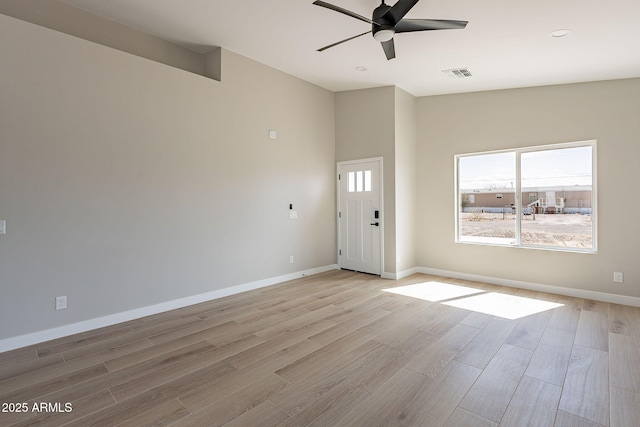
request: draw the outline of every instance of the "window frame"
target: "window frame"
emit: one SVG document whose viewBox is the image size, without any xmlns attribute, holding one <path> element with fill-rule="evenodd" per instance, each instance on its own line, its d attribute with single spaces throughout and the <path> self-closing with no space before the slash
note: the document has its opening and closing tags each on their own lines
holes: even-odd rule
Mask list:
<svg viewBox="0 0 640 427">
<path fill-rule="evenodd" d="M 533 249 L 549 251 L 575 252 L 579 253 L 598 254 L 597 199 L 597 140 L 586 140 L 582 141 L 560 143 L 496 150 L 458 154 L 454 155 L 454 211 L 455 243 L 486 246 L 509 247 L 521 249 Z M 521 240 L 522 224 L 522 197 L 521 156 L 525 153 L 537 152 L 580 147 L 591 147 L 591 185 L 592 189 L 591 202 L 592 248 L 578 248 L 559 246 L 550 246 L 523 244 Z M 493 243 L 477 241 L 461 240 L 460 229 L 461 198 L 459 178 L 459 158 L 499 153 L 515 153 L 515 204 L 516 211 L 515 240 L 515 244 Z"/>
</svg>

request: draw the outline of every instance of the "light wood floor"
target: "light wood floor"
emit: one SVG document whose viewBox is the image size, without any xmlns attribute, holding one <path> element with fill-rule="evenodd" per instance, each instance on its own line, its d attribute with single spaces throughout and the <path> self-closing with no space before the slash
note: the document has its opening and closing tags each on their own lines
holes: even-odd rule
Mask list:
<svg viewBox="0 0 640 427">
<path fill-rule="evenodd" d="M 640 309 L 630 307 L 417 274 L 398 282 L 346 271 L 333 271 L 94 331 L 0 354 L 0 401 L 7 412 L 0 412 L 0 425 L 139 426 L 143 425 L 246 426 L 538 426 L 640 426 Z M 448 305 L 468 297 L 443 294 L 439 303 L 382 291 L 415 284 L 428 294 L 440 284 L 428 282 L 455 284 L 480 295 L 506 294 L 505 301 L 514 308 L 522 301 L 514 296 L 558 303 L 562 306 L 513 320 Z M 56 412 L 33 412 L 33 403 L 61 404 Z M 27 402 L 27 412 L 17 413 L 7 404 Z"/>
</svg>

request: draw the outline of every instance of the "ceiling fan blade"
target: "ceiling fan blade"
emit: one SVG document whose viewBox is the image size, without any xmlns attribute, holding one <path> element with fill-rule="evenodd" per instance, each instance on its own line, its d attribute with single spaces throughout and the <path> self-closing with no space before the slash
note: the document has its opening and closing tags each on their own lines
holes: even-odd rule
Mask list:
<svg viewBox="0 0 640 427">
<path fill-rule="evenodd" d="M 385 42 L 381 42 L 384 51 L 388 61 L 395 58 L 395 53 L 394 40 L 393 38 Z"/>
<path fill-rule="evenodd" d="M 340 41 L 321 48 L 316 51 L 321 52 L 325 50 L 343 43 L 349 41 L 367 34 L 371 33 L 371 31 L 367 31 L 367 32 L 348 38 Z"/>
<path fill-rule="evenodd" d="M 421 31 L 433 30 L 456 29 L 464 29 L 469 21 L 449 20 L 416 19 L 403 19 L 394 26 L 395 33 L 399 33 Z"/>
<path fill-rule="evenodd" d="M 398 23 L 410 10 L 420 0 L 398 0 L 396 4 L 389 9 L 384 16 L 392 18 L 394 23 Z"/>
<path fill-rule="evenodd" d="M 380 25 L 370 19 L 358 14 L 345 9 L 326 2 L 317 0 L 312 3 L 318 6 L 324 7 L 329 9 L 346 15 L 360 20 L 374 25 Z"/>
</svg>

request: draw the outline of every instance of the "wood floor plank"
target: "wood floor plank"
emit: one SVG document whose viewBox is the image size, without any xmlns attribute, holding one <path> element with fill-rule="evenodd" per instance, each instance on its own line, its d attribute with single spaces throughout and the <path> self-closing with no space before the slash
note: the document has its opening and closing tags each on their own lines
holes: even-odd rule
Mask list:
<svg viewBox="0 0 640 427">
<path fill-rule="evenodd" d="M 174 425 L 174 423 L 190 415 L 189 411 L 180 403 L 178 399 L 173 399 L 159 405 L 148 411 L 128 419 L 117 426 L 120 427 L 129 427 Z"/>
<path fill-rule="evenodd" d="M 393 296 L 385 293 L 380 293 L 372 292 L 364 295 L 360 294 L 360 299 L 337 305 L 342 309 L 342 310 L 332 315 L 326 317 L 326 320 L 334 322 L 337 324 L 342 323 L 356 316 L 364 313 L 370 310 L 378 308 L 387 303 L 393 298 Z"/>
<path fill-rule="evenodd" d="M 225 427 L 244 427 L 249 426 L 272 427 L 280 426 L 284 422 L 290 417 L 287 413 L 283 411 L 271 402 L 267 400 L 265 401 L 231 421 L 225 424 Z"/>
<path fill-rule="evenodd" d="M 610 345 L 609 359 L 610 371 L 610 385 L 636 393 L 640 393 L 640 336 L 625 335 L 609 333 Z"/>
<path fill-rule="evenodd" d="M 27 371 L 17 375 L 10 375 L 7 379 L 0 381 L 0 397 L 13 393 L 18 390 L 40 383 L 53 380 L 58 377 L 62 377 L 66 375 L 70 375 L 77 371 L 97 365 L 95 362 L 87 363 L 83 361 L 73 361 L 60 364 L 47 365 L 31 371 Z"/>
<path fill-rule="evenodd" d="M 347 415 L 352 408 L 358 407 L 366 401 L 371 395 L 359 388 L 352 388 L 345 384 L 341 384 L 332 388 L 293 413 L 291 417 L 278 426 L 281 427 L 318 427 L 350 425 L 348 419 Z"/>
<path fill-rule="evenodd" d="M 59 352 L 48 357 L 28 359 L 19 362 L 3 364 L 0 361 L 0 382 L 4 380 L 39 370 L 40 369 L 64 363 L 64 358 Z"/>
<path fill-rule="evenodd" d="M 390 425 L 388 419 L 390 417 L 396 418 L 402 410 L 415 396 L 418 391 L 423 386 L 425 381 L 434 381 L 407 369 L 401 369 L 381 387 L 379 392 L 374 394 L 370 394 L 366 399 L 359 401 L 359 403 L 346 408 L 342 408 L 341 425 L 357 427 L 361 426 L 366 427 L 386 426 Z M 310 424 L 319 426 L 328 425 L 319 422 Z"/>
<path fill-rule="evenodd" d="M 504 344 L 482 373 L 476 382 L 462 401 L 460 407 L 475 413 L 483 417 L 496 422 L 500 421 L 519 383 L 532 356 L 532 351 L 522 348 Z"/>
<path fill-rule="evenodd" d="M 327 345 L 344 337 L 360 329 L 370 325 L 380 319 L 390 314 L 387 310 L 376 308 L 351 318 L 349 322 L 344 322 L 337 325 L 324 331 L 309 337 L 309 339 L 323 345 Z"/>
<path fill-rule="evenodd" d="M 342 309 L 336 306 L 331 304 L 315 310 L 306 312 L 268 327 L 256 331 L 255 334 L 265 339 L 270 339 L 279 337 L 283 335 L 287 334 L 307 328 L 311 324 L 321 321 L 324 323 L 331 323 L 332 327 L 336 323 L 326 320 L 327 317 L 338 312 L 342 311 Z M 321 328 L 317 331 L 308 335 L 309 336 L 320 332 L 329 328 Z"/>
<path fill-rule="evenodd" d="M 407 426 L 426 425 L 437 427 L 444 425 L 451 416 L 458 405 L 480 375 L 482 370 L 453 361 L 445 367 L 439 375 L 431 381 L 425 381 L 410 402 L 395 416 L 388 416 L 386 425 L 398 424 Z"/>
<path fill-rule="evenodd" d="M 76 370 L 72 372 L 61 375 L 45 381 L 21 388 L 10 393 L 6 393 L 0 396 L 0 402 L 23 402 L 33 400 L 58 390 L 73 386 L 107 374 L 108 370 L 102 362 L 88 367 Z"/>
<path fill-rule="evenodd" d="M 314 295 L 315 300 L 306 304 L 301 304 L 299 305 L 306 309 L 312 311 L 331 305 L 338 305 L 346 303 L 351 300 L 360 295 L 360 290 L 356 288 L 365 282 L 363 281 L 353 281 L 345 283 L 345 286 L 340 289 L 333 290 L 328 296 L 318 295 Z"/>
<path fill-rule="evenodd" d="M 340 360 L 337 365 L 342 367 L 329 375 L 327 371 L 326 379 L 340 379 L 345 378 L 347 382 L 353 387 L 357 387 L 367 391 L 372 392 L 382 385 L 406 365 L 407 358 L 405 353 L 398 349 L 391 348 L 384 344 L 379 344 L 366 353 L 362 356 L 348 363 L 344 360 Z M 316 377 L 310 381 L 315 383 L 323 379 Z M 376 344 L 373 340 L 370 344 Z M 304 386 L 303 382 L 299 384 Z"/>
<path fill-rule="evenodd" d="M 563 306 L 553 309 L 552 316 L 547 326 L 549 328 L 556 329 L 572 333 L 576 331 L 581 312 L 582 300 L 568 297 L 562 297 L 558 299 L 558 303 L 563 304 Z"/>
<path fill-rule="evenodd" d="M 631 392 L 617 387 L 611 387 L 611 427 L 617 427 L 640 426 L 640 394 Z"/>
<path fill-rule="evenodd" d="M 185 351 L 188 352 L 192 349 L 202 348 L 200 347 L 212 348 L 214 345 L 203 339 L 192 344 L 190 339 L 184 340 L 179 338 L 175 340 L 166 342 L 131 353 L 105 361 L 105 364 L 110 372 L 114 372 L 137 365 L 142 368 L 143 364 L 158 357 L 169 355 L 180 354 Z M 248 335 L 242 341 L 243 345 L 237 346 L 237 351 L 242 351 L 248 348 L 261 344 L 264 340 L 253 335 Z M 231 344 L 237 345 L 237 342 Z"/>
<path fill-rule="evenodd" d="M 199 425 L 211 427 L 221 426 L 245 414 L 257 406 L 267 401 L 269 397 L 288 385 L 288 382 L 275 374 L 270 374 L 260 378 L 237 391 L 229 394 L 223 398 L 208 405 L 194 413 L 190 416 L 175 424 L 177 426 L 188 426 Z"/>
<path fill-rule="evenodd" d="M 552 426 L 555 420 L 556 413 L 562 390 L 561 387 L 526 376 L 524 375 L 506 410 L 500 423 L 500 427 L 544 426 Z"/>
<path fill-rule="evenodd" d="M 582 304 L 582 310 L 597 313 L 602 315 L 607 316 L 609 312 L 609 303 L 598 301 L 593 300 L 585 299 Z"/>
<path fill-rule="evenodd" d="M 135 365 L 115 372 L 110 372 L 92 381 L 79 384 L 73 387 L 65 388 L 43 396 L 44 399 L 58 401 L 75 402 L 81 399 L 85 396 L 99 390 L 110 389 L 124 384 L 133 383 L 136 379 L 146 376 L 156 376 L 163 379 L 162 373 L 167 369 L 176 364 L 183 363 L 181 364 L 189 363 L 189 359 L 201 356 L 206 353 L 213 354 L 218 350 L 208 343 L 202 342 L 158 356 Z M 211 359 L 212 364 L 216 359 Z"/>
<path fill-rule="evenodd" d="M 446 326 L 442 325 L 442 330 L 447 330 L 456 325 L 459 318 L 451 318 L 451 311 L 444 311 L 432 310 L 430 304 L 425 304 L 417 301 L 413 304 L 409 305 L 403 310 L 391 313 L 390 316 L 380 320 L 380 327 L 375 333 L 375 339 L 379 342 L 392 346 L 398 345 L 417 332 L 433 329 L 439 325 L 446 323 Z"/>
<path fill-rule="evenodd" d="M 144 319 L 137 319 L 117 325 L 110 326 L 77 334 L 60 338 L 43 343 L 37 345 L 38 357 L 45 357 L 52 354 L 61 353 L 69 349 L 78 349 L 84 346 L 95 344 L 115 337 L 124 335 L 141 328 L 149 327 Z"/>
<path fill-rule="evenodd" d="M 458 407 L 454 411 L 450 418 L 447 421 L 444 427 L 496 427 L 499 425 L 494 422 L 487 419 L 483 418 L 476 414 L 470 412 Z"/>
<path fill-rule="evenodd" d="M 277 351 L 279 351 L 320 332 L 328 329 L 335 325 L 334 323 L 323 319 L 311 323 L 305 324 L 296 330 L 292 330 L 287 333 L 266 340 L 262 335 L 257 335 L 258 338 L 264 340 L 264 342 L 231 356 L 227 357 L 227 361 L 238 368 L 246 367 L 272 354 Z"/>
<path fill-rule="evenodd" d="M 493 318 L 493 316 L 484 313 L 476 312 L 472 312 L 464 319 L 459 323 L 479 329 L 483 329 Z"/>
<path fill-rule="evenodd" d="M 186 340 L 192 338 L 191 342 L 196 342 L 213 337 L 217 335 L 226 333 L 237 330 L 237 323 L 233 321 L 222 322 L 218 319 L 210 320 L 200 320 L 196 322 L 192 322 L 192 324 L 185 328 L 173 329 L 156 333 L 147 337 L 150 342 L 155 345 L 178 339 Z"/>
<path fill-rule="evenodd" d="M 601 424 L 597 423 L 560 410 L 557 413 L 555 422 L 554 427 L 605 427 Z"/>
<path fill-rule="evenodd" d="M 546 329 L 547 324 L 551 316 L 550 312 L 545 311 L 540 313 L 534 314 L 520 319 L 517 325 L 505 341 L 508 344 L 532 350 L 535 350 L 542 336 Z"/>
<path fill-rule="evenodd" d="M 453 328 L 469 316 L 469 311 L 457 309 L 452 309 L 446 306 L 440 306 L 445 308 L 440 310 L 436 310 L 439 314 L 436 318 L 431 321 L 425 321 L 423 326 L 419 328 L 437 336 L 442 336 L 448 333 Z"/>
<path fill-rule="evenodd" d="M 234 298 L 233 300 L 229 300 L 226 304 L 221 305 L 216 303 L 217 300 L 202 304 L 200 310 L 194 310 L 191 314 L 202 320 L 208 320 L 213 321 L 215 318 L 222 322 L 226 322 L 232 320 L 237 320 L 251 314 L 260 313 L 260 310 L 256 309 L 247 298 Z M 181 318 L 185 318 L 185 316 L 180 316 Z"/>
<path fill-rule="evenodd" d="M 463 363 L 483 369 L 487 366 L 516 326 L 515 322 L 494 318 L 487 325 L 457 356 L 456 360 Z"/>
<path fill-rule="evenodd" d="M 238 391 L 248 384 L 258 379 L 276 372 L 280 369 L 300 359 L 317 350 L 321 346 L 311 341 L 307 340 L 303 340 L 287 348 L 274 353 L 245 368 L 236 370 L 206 383 L 199 387 L 194 387 L 179 396 L 180 400 L 191 412 L 195 412 L 231 393 Z"/>
<path fill-rule="evenodd" d="M 609 324 L 607 316 L 598 312 L 592 311 L 582 310 L 579 320 L 575 338 L 575 344 L 581 346 L 603 351 L 608 351 L 608 334 Z"/>
<path fill-rule="evenodd" d="M 330 402 L 341 399 L 343 394 L 355 389 L 346 377 L 338 377 L 334 375 L 316 382 L 312 382 L 301 384 L 291 384 L 285 389 L 271 397 L 270 400 L 291 416 L 295 416 L 301 412 L 306 411 L 305 419 L 313 419 L 320 414 L 310 417 L 310 408 L 316 408 L 323 405 L 318 402 L 325 401 Z"/>
<path fill-rule="evenodd" d="M 0 365 L 4 370 L 4 368 L 9 369 L 15 365 L 19 365 L 25 362 L 34 361 L 38 359 L 37 345 L 17 349 L 10 351 L 4 352 L 0 352 Z"/>
<path fill-rule="evenodd" d="M 620 305 L 616 304 L 609 304 L 609 331 L 613 333 L 628 335 L 633 335 L 640 336 L 640 308 Z"/>
<path fill-rule="evenodd" d="M 435 338 L 431 344 L 413 356 L 411 362 L 407 364 L 406 368 L 434 379 L 481 330 L 465 325 L 459 324 L 440 337 Z"/>
<path fill-rule="evenodd" d="M 605 425 L 609 425 L 609 362 L 608 353 L 602 351 L 575 345 L 571 357 L 560 403 L 559 409 L 574 415 Z"/>
<path fill-rule="evenodd" d="M 362 336 L 359 341 L 352 340 L 348 336 L 343 339 L 339 340 L 287 365 L 275 372 L 280 376 L 293 383 L 312 382 L 328 376 L 367 354 L 382 344 Z"/>
<path fill-rule="evenodd" d="M 179 396 L 189 390 L 209 384 L 233 369 L 229 364 L 223 361 L 198 369 L 167 383 L 162 384 L 152 389 L 139 394 L 75 421 L 68 424 L 73 427 L 94 426 L 113 426 L 154 409 Z"/>
<path fill-rule="evenodd" d="M 133 378 L 126 382 L 110 387 L 110 390 L 116 401 L 121 402 L 160 386 L 175 381 L 200 370 L 205 369 L 211 366 L 216 366 L 217 371 L 222 372 L 228 372 L 236 369 L 225 360 L 219 361 L 211 357 L 215 353 L 216 349 L 212 348 L 193 357 L 183 358 L 178 362 L 163 368 L 160 375 L 155 371 Z"/>
<path fill-rule="evenodd" d="M 285 310 L 279 307 L 271 308 L 250 313 L 235 320 L 236 323 L 243 325 L 253 325 L 253 329 L 246 329 L 249 330 L 256 331 L 276 324 L 284 320 L 294 318 L 297 316 L 308 312 L 309 311 L 297 305 L 294 308 Z"/>
<path fill-rule="evenodd" d="M 114 339 L 102 342 L 98 345 L 82 348 L 77 351 L 71 350 L 62 354 L 65 361 L 81 360 L 90 363 L 98 363 L 112 358 L 116 358 L 125 355 L 139 351 L 139 350 L 151 347 L 153 344 L 146 339 L 139 339 L 132 341 L 125 337 Z"/>
<path fill-rule="evenodd" d="M 531 377 L 560 386 L 564 384 L 565 377 L 571 354 L 574 339 L 574 335 L 571 333 L 554 329 L 547 329 L 541 339 L 539 344 L 534 353 L 525 374 Z"/>
</svg>

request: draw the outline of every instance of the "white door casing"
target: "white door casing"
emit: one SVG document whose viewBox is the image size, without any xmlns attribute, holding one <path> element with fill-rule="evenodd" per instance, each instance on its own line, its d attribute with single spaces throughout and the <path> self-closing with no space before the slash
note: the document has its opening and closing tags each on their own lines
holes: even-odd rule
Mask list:
<svg viewBox="0 0 640 427">
<path fill-rule="evenodd" d="M 338 163 L 338 249 L 339 267 L 345 269 L 380 275 L 382 271 L 382 247 L 383 225 L 382 196 L 382 158 L 377 158 Z"/>
</svg>

